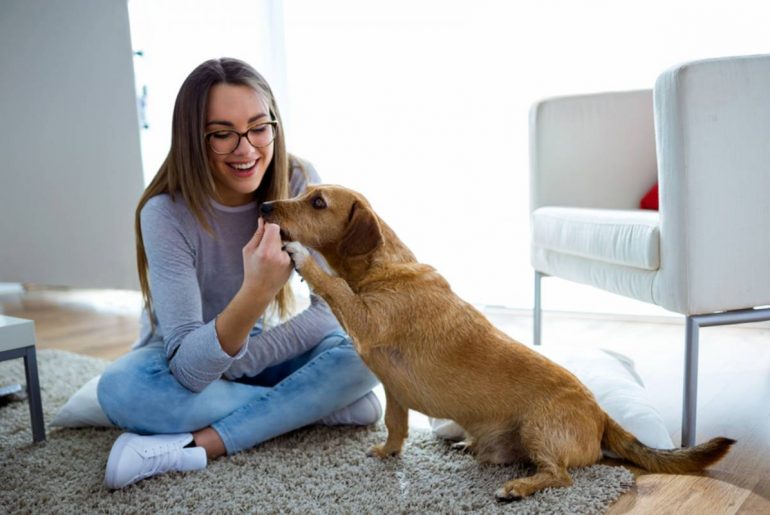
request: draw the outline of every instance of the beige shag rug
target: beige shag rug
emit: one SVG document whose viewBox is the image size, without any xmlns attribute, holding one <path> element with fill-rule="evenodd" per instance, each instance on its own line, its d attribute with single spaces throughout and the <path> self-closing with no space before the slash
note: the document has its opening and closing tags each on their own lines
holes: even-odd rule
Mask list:
<svg viewBox="0 0 770 515">
<path fill-rule="evenodd" d="M 633 485 L 633 477 L 625 468 L 600 465 L 573 471 L 574 487 L 548 490 L 521 501 L 500 505 L 492 495 L 504 480 L 528 472 L 517 466 L 480 465 L 471 457 L 451 450 L 446 442 L 438 440 L 425 430 L 412 429 L 402 457 L 383 461 L 364 456 L 367 448 L 385 437 L 384 425 L 368 428 L 313 426 L 280 437 L 241 454 L 215 460 L 204 471 L 166 474 L 139 483 L 121 491 L 109 492 L 102 484 L 107 455 L 119 431 L 112 429 L 73 429 L 47 428 L 47 443 L 32 444 L 27 402 L 14 402 L 0 408 L 0 513 L 385 513 L 493 513 L 586 514 L 603 513 L 612 502 Z M 55 350 L 41 350 L 38 355 L 45 419 L 49 422 L 74 391 L 106 366 L 106 361 Z M 0 363 L 0 383 L 24 382 L 22 359 Z"/>
</svg>

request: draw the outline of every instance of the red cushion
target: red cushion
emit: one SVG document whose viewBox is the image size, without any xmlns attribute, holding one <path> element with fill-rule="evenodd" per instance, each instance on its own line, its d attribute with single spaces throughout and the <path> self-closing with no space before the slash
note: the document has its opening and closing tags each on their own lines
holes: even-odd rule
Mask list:
<svg viewBox="0 0 770 515">
<path fill-rule="evenodd" d="M 658 183 L 656 182 L 654 186 L 644 195 L 640 202 L 640 209 L 658 210 L 659 206 Z"/>
</svg>

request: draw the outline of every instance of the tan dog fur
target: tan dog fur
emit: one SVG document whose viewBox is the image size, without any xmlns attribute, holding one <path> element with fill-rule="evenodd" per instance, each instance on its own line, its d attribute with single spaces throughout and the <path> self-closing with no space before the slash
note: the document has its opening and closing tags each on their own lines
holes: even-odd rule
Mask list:
<svg viewBox="0 0 770 515">
<path fill-rule="evenodd" d="M 353 340 L 357 352 L 385 386 L 387 441 L 370 449 L 370 454 L 383 458 L 400 453 L 407 434 L 409 408 L 437 418 L 452 419 L 465 429 L 468 439 L 464 444 L 479 460 L 497 463 L 529 461 L 537 467 L 534 475 L 508 481 L 495 493 L 499 500 L 519 499 L 545 488 L 572 485 L 567 468 L 592 465 L 602 457 L 602 446 L 649 471 L 679 473 L 701 470 L 724 456 L 735 441 L 721 437 L 692 448 L 662 451 L 647 448 L 610 418 L 597 404 L 591 392 L 569 372 L 496 329 L 480 312 L 454 294 L 445 280 L 434 268 L 420 263 L 360 194 L 338 186 L 323 185 L 313 187 L 296 199 L 266 203 L 261 210 L 267 221 L 279 224 L 285 239 L 300 243 L 286 244 L 299 272 L 317 294 L 324 298 Z M 338 276 L 328 275 L 309 254 L 303 245 L 320 252 Z"/>
</svg>

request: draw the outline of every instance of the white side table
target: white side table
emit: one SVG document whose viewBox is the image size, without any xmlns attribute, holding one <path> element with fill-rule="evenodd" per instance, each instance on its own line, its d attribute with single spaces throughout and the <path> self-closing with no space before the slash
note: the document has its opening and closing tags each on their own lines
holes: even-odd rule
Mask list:
<svg viewBox="0 0 770 515">
<path fill-rule="evenodd" d="M 32 426 L 33 442 L 40 442 L 46 439 L 36 359 L 35 346 L 34 321 L 1 315 L 0 316 L 0 361 L 24 357 L 28 399 Z"/>
</svg>

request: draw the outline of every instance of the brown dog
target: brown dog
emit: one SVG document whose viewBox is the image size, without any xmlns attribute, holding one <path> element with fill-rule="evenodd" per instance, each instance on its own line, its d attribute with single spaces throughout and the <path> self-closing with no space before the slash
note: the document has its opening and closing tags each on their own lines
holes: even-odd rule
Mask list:
<svg viewBox="0 0 770 515">
<path fill-rule="evenodd" d="M 611 419 L 597 404 L 591 393 L 568 371 L 497 330 L 480 312 L 454 294 L 445 279 L 433 268 L 420 262 L 371 208 L 362 195 L 342 187 L 323 185 L 309 188 L 305 194 L 295 199 L 262 204 L 261 211 L 267 221 L 279 224 L 298 271 L 317 294 L 324 298 L 353 340 L 358 353 L 383 384 L 386 395 L 387 440 L 369 451 L 380 458 L 400 453 L 408 430 L 408 408 L 433 417 L 455 420 L 470 436 L 464 445 L 482 461 L 507 463 L 517 460 L 533 462 L 537 469 L 533 476 L 508 481 L 495 493 L 498 500 L 516 500 L 548 487 L 570 486 L 572 481 L 567 468 L 592 465 L 602 457 L 602 446 L 648 471 L 675 473 L 699 471 L 723 457 L 735 440 L 719 438 L 689 449 L 657 450 L 646 447 Z M 338 276 L 329 275 L 311 258 L 305 246 L 317 250 Z"/>
</svg>

